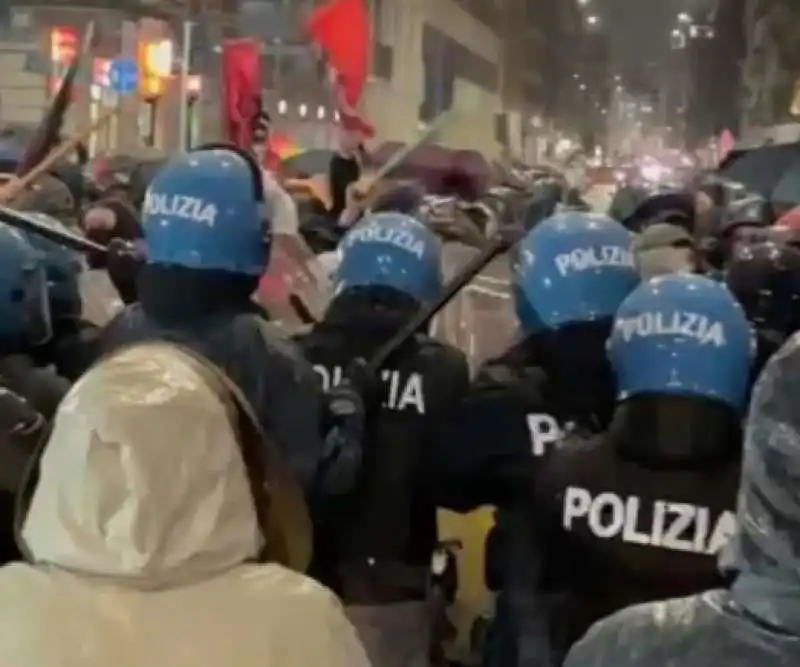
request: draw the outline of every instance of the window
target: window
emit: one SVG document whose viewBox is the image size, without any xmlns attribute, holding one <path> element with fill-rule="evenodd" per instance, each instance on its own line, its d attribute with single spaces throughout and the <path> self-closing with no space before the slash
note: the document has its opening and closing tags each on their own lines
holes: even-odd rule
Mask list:
<svg viewBox="0 0 800 667">
<path fill-rule="evenodd" d="M 393 50 L 389 47 L 377 42 L 374 44 L 373 59 L 373 73 L 377 76 L 386 80 L 391 80 L 393 73 Z"/>
<path fill-rule="evenodd" d="M 498 77 L 497 66 L 479 55 L 473 52 L 463 45 L 451 40 L 451 47 L 455 52 L 454 58 L 457 65 L 456 71 L 458 76 L 472 82 L 488 91 L 493 92 L 497 90 L 498 84 Z"/>
<path fill-rule="evenodd" d="M 497 66 L 431 26 L 425 25 L 423 32 L 423 58 L 426 82 L 426 99 L 430 85 L 438 91 L 438 95 L 446 100 L 446 104 L 436 106 L 440 109 L 448 108 L 452 104 L 454 80 L 457 76 L 491 92 L 496 91 L 498 86 L 498 75 Z"/>
<path fill-rule="evenodd" d="M 490 0 L 455 0 L 456 4 L 464 11 L 477 21 L 491 28 L 496 27 L 497 23 L 498 12 L 495 8 L 495 3 Z"/>
<path fill-rule="evenodd" d="M 455 70 L 451 45 L 451 40 L 434 28 L 426 25 L 423 31 L 423 65 L 424 81 L 423 100 L 420 110 L 419 116 L 421 120 L 429 120 L 452 106 L 454 97 Z"/>
</svg>

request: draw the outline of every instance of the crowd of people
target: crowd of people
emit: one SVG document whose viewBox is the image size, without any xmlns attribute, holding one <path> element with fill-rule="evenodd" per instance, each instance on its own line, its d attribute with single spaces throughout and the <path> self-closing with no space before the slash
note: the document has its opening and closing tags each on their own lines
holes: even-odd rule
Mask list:
<svg viewBox="0 0 800 667">
<path fill-rule="evenodd" d="M 80 218 L 84 235 L 107 248 L 86 258 L 31 233 L 0 224 L 0 508 L 0 666 L 219 665 L 438 667 L 438 615 L 431 613 L 431 559 L 437 544 L 437 508 L 466 513 L 485 504 L 496 507 L 496 523 L 486 542 L 486 585 L 496 596 L 495 612 L 481 652 L 484 667 L 704 667 L 711 665 L 782 667 L 800 663 L 800 413 L 792 409 L 799 385 L 800 226 L 793 210 L 780 217 L 768 202 L 712 177 L 664 195 L 625 194 L 631 204 L 593 213 L 558 180 L 542 179 L 485 208 L 505 242 L 518 334 L 507 350 L 472 370 L 463 351 L 431 336 L 426 324 L 410 334 L 377 370 L 369 362 L 414 316 L 445 295 L 440 239 L 429 222 L 424 188 L 408 181 L 385 188 L 363 179 L 361 147 L 347 144 L 331 163 L 326 201 L 296 202 L 250 151 L 216 143 L 177 155 L 156 172 L 141 202 L 116 194 L 93 204 Z M 254 295 L 277 250 L 303 263 L 329 251 L 330 303 L 290 338 Z M 87 266 L 107 272 L 120 306 L 107 323 L 88 322 L 80 286 Z M 464 177 L 448 183 L 463 200 Z M 39 214 L 53 228 L 61 221 Z"/>
</svg>

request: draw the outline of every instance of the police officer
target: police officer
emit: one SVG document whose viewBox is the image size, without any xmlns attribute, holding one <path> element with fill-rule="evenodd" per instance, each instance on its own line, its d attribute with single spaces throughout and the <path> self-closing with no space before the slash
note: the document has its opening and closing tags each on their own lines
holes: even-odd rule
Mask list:
<svg viewBox="0 0 800 667">
<path fill-rule="evenodd" d="M 69 383 L 48 370 L 36 368 L 27 356 L 28 350 L 51 339 L 52 331 L 45 265 L 41 256 L 22 233 L 5 225 L 0 225 L 0 564 L 20 557 L 12 536 L 14 498 L 31 455 L 42 434 L 48 416 L 52 415 L 57 404 L 69 388 Z"/>
<path fill-rule="evenodd" d="M 657 277 L 635 290 L 619 308 L 609 342 L 609 354 L 618 382 L 618 404 L 608 432 L 599 438 L 568 443 L 552 455 L 538 476 L 531 512 L 541 553 L 538 592 L 551 601 L 547 614 L 551 649 L 556 660 L 598 619 L 631 604 L 704 590 L 720 583 L 715 557 L 734 530 L 736 491 L 739 479 L 741 450 L 741 422 L 746 401 L 753 348 L 750 327 L 739 304 L 724 285 L 705 277 L 685 274 Z"/>
<path fill-rule="evenodd" d="M 527 498 L 520 499 L 536 469 L 569 430 L 587 434 L 603 432 L 610 420 L 614 399 L 614 388 L 605 348 L 615 310 L 640 281 L 632 250 L 633 235 L 618 222 L 602 215 L 566 211 L 542 221 L 518 245 L 512 280 L 520 338 L 505 354 L 486 363 L 480 370 L 457 418 L 450 427 L 451 434 L 442 438 L 464 462 L 463 510 L 482 504 L 494 504 L 499 507 L 497 528 L 489 543 L 495 546 L 487 554 L 487 586 L 501 593 L 497 601 L 498 632 L 505 618 L 523 613 L 517 608 L 529 605 L 523 595 L 533 588 L 527 578 L 529 553 L 527 516 L 518 516 L 517 506 L 527 506 Z M 498 655 L 487 656 L 489 662 L 507 663 L 505 652 L 511 641 L 497 642 Z"/>
<path fill-rule="evenodd" d="M 314 574 L 341 596 L 375 665 L 427 665 L 431 622 L 426 600 L 429 565 L 437 537 L 436 510 L 448 482 L 440 472 L 449 466 L 449 450 L 441 450 L 433 428 L 447 418 L 468 387 L 468 368 L 465 356 L 457 349 L 432 339 L 426 332 L 419 332 L 402 347 L 380 371 L 369 393 L 362 469 L 353 490 L 336 498 L 326 498 L 324 515 L 318 519 Z M 298 340 L 326 390 L 342 381 L 354 359 L 371 357 L 422 305 L 436 298 L 442 289 L 439 240 L 417 220 L 400 212 L 371 213 L 342 239 L 339 250 L 341 260 L 334 274 L 335 295 L 322 321 Z"/>
<path fill-rule="evenodd" d="M 145 199 L 142 220 L 148 259 L 138 278 L 139 301 L 126 308 L 107 328 L 102 339 L 103 350 L 148 339 L 165 340 L 185 344 L 218 365 L 236 382 L 251 402 L 267 434 L 273 435 L 289 465 L 308 489 L 327 447 L 354 446 L 361 420 L 355 393 L 351 391 L 338 405 L 347 404 L 342 421 L 323 438 L 319 432 L 324 412 L 314 373 L 297 348 L 264 319 L 262 311 L 251 299 L 269 258 L 271 233 L 259 168 L 249 155 L 228 146 L 202 149 L 175 157 L 152 180 Z M 351 426 L 356 434 L 349 440 Z"/>
<path fill-rule="evenodd" d="M 35 248 L 25 234 L 4 224 L 0 226 L 0 384 L 29 400 L 35 409 L 49 418 L 69 387 L 69 382 L 48 368 L 37 368 L 30 355 L 35 350 L 49 344 L 53 338 L 52 304 L 60 307 L 61 299 L 70 300 L 67 292 L 54 282 L 52 292 L 48 288 L 48 274 L 53 277 L 53 266 L 44 255 Z"/>
<path fill-rule="evenodd" d="M 81 285 L 83 262 L 77 253 L 38 234 L 30 233 L 25 236 L 32 246 L 40 253 L 45 271 L 52 329 L 52 336 L 44 343 L 26 350 L 24 355 L 17 355 L 0 361 L 3 374 L 17 376 L 30 372 L 41 373 L 32 369 L 33 365 L 44 367 L 51 366 L 63 378 L 70 381 L 75 380 L 91 362 L 97 353 L 99 328 L 83 319 L 84 306 Z M 44 226 L 67 232 L 66 226 L 58 220 L 42 213 L 29 212 L 28 216 L 36 219 Z M 62 381 L 60 390 L 53 395 L 53 403 L 49 406 L 37 405 L 46 414 L 51 415 L 60 397 L 67 387 L 67 383 Z"/>
<path fill-rule="evenodd" d="M 531 230 L 517 246 L 512 279 L 512 286 L 520 336 L 504 354 L 485 363 L 478 373 L 458 420 L 453 426 L 460 434 L 452 440 L 475 444 L 465 449 L 481 454 L 496 454 L 504 443 L 508 444 L 510 460 L 544 457 L 567 431 L 602 432 L 610 420 L 614 399 L 614 389 L 605 349 L 614 313 L 625 297 L 637 286 L 639 278 L 632 250 L 632 235 L 617 222 L 603 215 L 571 211 L 552 216 Z M 507 484 L 499 481 L 498 487 L 486 490 L 485 502 L 496 503 Z M 487 473 L 493 461 L 487 461 L 470 469 Z M 493 450 L 484 448 L 485 441 L 494 442 Z"/>
<path fill-rule="evenodd" d="M 781 347 L 788 337 L 800 328 L 800 250 L 794 247 L 773 242 L 765 242 L 757 244 L 740 246 L 734 252 L 726 267 L 725 276 L 726 283 L 742 305 L 748 319 L 754 328 L 757 338 L 757 355 L 753 370 L 754 377 L 758 374 L 771 356 Z"/>
</svg>

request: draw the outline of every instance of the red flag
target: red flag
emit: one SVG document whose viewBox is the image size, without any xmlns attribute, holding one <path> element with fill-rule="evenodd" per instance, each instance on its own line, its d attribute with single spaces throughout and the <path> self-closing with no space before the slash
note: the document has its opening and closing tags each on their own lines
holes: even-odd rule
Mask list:
<svg viewBox="0 0 800 667">
<path fill-rule="evenodd" d="M 370 18 L 363 0 L 331 0 L 326 4 L 315 9 L 307 23 L 307 28 L 312 40 L 325 54 L 330 70 L 342 124 L 345 130 L 356 131 L 368 137 L 374 136 L 374 128 L 356 111 L 368 76 L 370 55 Z"/>
<path fill-rule="evenodd" d="M 224 41 L 222 47 L 223 117 L 223 133 L 226 138 L 241 148 L 249 150 L 253 142 L 253 130 L 254 122 L 261 109 L 261 65 L 259 44 L 253 39 L 233 39 Z"/>
<path fill-rule="evenodd" d="M 724 129 L 721 134 L 719 140 L 719 161 L 723 161 L 735 147 L 735 137 L 728 129 Z"/>
</svg>

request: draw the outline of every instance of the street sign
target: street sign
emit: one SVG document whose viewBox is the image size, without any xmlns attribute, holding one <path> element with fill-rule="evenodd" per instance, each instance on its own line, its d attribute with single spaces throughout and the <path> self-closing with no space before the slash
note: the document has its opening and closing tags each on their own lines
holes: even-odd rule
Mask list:
<svg viewBox="0 0 800 667">
<path fill-rule="evenodd" d="M 138 85 L 138 70 L 137 63 L 132 59 L 116 59 L 111 62 L 108 73 L 109 83 L 109 87 L 112 91 L 121 95 L 128 95 L 136 92 Z"/>
</svg>

